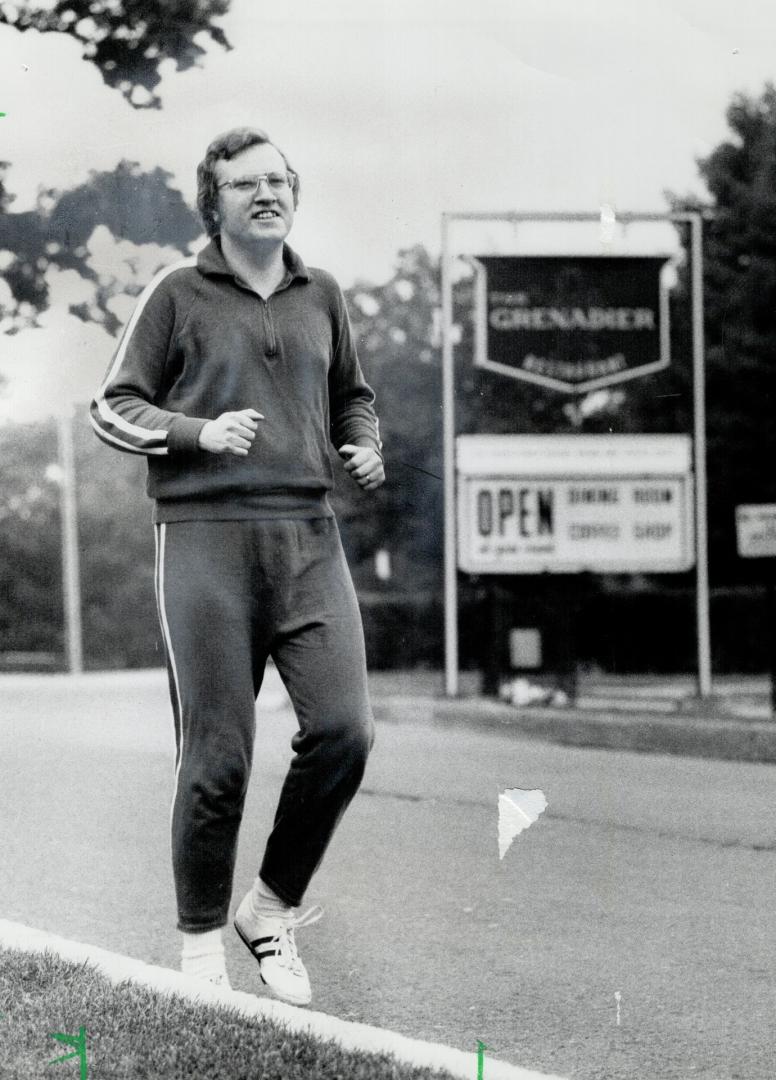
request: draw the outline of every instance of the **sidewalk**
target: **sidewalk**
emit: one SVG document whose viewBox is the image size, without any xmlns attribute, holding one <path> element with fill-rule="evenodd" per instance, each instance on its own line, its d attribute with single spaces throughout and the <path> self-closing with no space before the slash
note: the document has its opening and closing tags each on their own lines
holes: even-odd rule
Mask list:
<svg viewBox="0 0 776 1080">
<path fill-rule="evenodd" d="M 376 717 L 383 720 L 473 724 L 503 730 L 510 727 L 521 734 L 565 744 L 765 763 L 776 763 L 776 722 L 771 711 L 769 678 L 753 676 L 723 676 L 714 681 L 712 698 L 698 699 L 692 676 L 601 676 L 580 678 L 577 702 L 559 708 L 543 705 L 516 706 L 478 695 L 478 675 L 468 672 L 461 675 L 459 698 L 444 698 L 442 675 L 437 672 L 374 672 L 369 677 Z"/>
</svg>

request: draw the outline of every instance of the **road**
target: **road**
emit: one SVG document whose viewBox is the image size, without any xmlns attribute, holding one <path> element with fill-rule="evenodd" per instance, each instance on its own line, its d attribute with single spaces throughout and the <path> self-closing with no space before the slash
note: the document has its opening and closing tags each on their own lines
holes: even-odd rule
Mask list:
<svg viewBox="0 0 776 1080">
<path fill-rule="evenodd" d="M 326 908 L 325 920 L 299 934 L 314 984 L 314 1008 L 473 1051 L 481 1039 L 492 1056 L 581 1080 L 773 1080 L 776 1051 L 774 767 L 549 745 L 511 733 L 429 725 L 410 714 L 401 722 L 381 724 L 364 784 L 306 898 Z M 2 759 L 0 809 L 4 839 L 0 915 L 168 966 L 178 963 L 172 891 L 168 868 L 172 743 L 163 675 L 154 672 L 80 678 L 19 676 L 0 677 Z M 259 740 L 237 868 L 236 900 L 252 878 L 288 758 L 293 717 L 274 683 L 259 708 Z M 514 787 L 543 789 L 550 807 L 499 861 L 497 846 L 497 794 Z M 228 933 L 228 962 L 237 989 L 256 990 L 252 960 Z"/>
</svg>

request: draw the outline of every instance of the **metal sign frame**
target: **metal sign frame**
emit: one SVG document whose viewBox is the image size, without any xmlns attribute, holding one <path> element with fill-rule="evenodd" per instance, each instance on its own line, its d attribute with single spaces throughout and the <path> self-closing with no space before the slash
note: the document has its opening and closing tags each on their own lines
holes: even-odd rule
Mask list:
<svg viewBox="0 0 776 1080">
<path fill-rule="evenodd" d="M 443 416 L 445 518 L 444 525 L 445 673 L 445 693 L 452 698 L 458 695 L 458 651 L 457 513 L 456 500 L 454 350 L 453 332 L 452 229 L 457 222 L 498 222 L 512 224 L 527 222 L 561 223 L 578 222 L 600 223 L 600 213 L 548 212 L 448 212 L 441 215 Z M 693 377 L 693 428 L 695 499 L 697 671 L 699 697 L 704 698 L 712 695 L 709 602 L 705 396 L 705 349 L 703 315 L 702 245 L 703 218 L 699 211 L 673 213 L 622 213 L 617 215 L 617 221 L 625 225 L 640 222 L 663 223 L 687 223 L 690 227 L 690 255 Z"/>
</svg>

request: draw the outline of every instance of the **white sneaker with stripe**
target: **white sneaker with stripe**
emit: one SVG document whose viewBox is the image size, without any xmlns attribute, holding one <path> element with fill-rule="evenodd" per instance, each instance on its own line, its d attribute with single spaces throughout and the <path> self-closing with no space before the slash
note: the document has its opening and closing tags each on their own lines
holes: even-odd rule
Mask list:
<svg viewBox="0 0 776 1080">
<path fill-rule="evenodd" d="M 254 916 L 251 904 L 251 896 L 249 892 L 239 906 L 234 919 L 234 926 L 239 936 L 259 964 L 260 978 L 276 997 L 290 1004 L 301 1005 L 309 1004 L 312 996 L 308 974 L 298 953 L 294 935 L 295 930 L 318 921 L 324 913 L 320 907 L 312 907 L 303 916 L 295 917 L 291 908 L 287 914 L 268 916 Z"/>
</svg>

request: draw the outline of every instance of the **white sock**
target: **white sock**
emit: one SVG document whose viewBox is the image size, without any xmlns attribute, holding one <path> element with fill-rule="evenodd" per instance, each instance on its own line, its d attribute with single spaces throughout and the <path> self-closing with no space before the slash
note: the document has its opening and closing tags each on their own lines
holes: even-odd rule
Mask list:
<svg viewBox="0 0 776 1080">
<path fill-rule="evenodd" d="M 282 916 L 290 915 L 292 909 L 279 898 L 276 893 L 257 876 L 252 887 L 250 903 L 251 913 L 254 918 L 283 915 Z"/>
<path fill-rule="evenodd" d="M 181 958 L 181 971 L 186 974 L 201 978 L 211 979 L 226 975 L 224 948 L 221 928 L 195 934 L 186 932 L 182 933 L 183 943 Z"/>
</svg>

